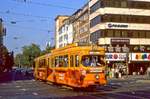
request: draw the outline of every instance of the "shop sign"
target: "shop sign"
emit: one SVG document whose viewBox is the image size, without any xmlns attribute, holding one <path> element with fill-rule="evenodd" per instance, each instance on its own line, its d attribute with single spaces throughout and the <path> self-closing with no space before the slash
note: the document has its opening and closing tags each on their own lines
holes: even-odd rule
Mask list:
<svg viewBox="0 0 150 99">
<path fill-rule="evenodd" d="M 111 39 L 111 44 L 130 44 L 130 39 Z"/>
<path fill-rule="evenodd" d="M 113 23 L 109 23 L 108 26 L 108 28 L 128 28 L 128 25 L 126 24 L 119 24 Z"/>
<path fill-rule="evenodd" d="M 131 55 L 132 61 L 150 61 L 150 53 L 132 53 Z"/>
<path fill-rule="evenodd" d="M 126 55 L 126 53 L 107 53 L 105 54 L 106 58 L 106 61 L 125 61 Z"/>
</svg>

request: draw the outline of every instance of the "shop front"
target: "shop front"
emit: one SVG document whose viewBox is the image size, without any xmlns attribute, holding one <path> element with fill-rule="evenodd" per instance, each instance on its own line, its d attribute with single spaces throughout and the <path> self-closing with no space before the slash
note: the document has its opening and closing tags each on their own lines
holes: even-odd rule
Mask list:
<svg viewBox="0 0 150 99">
<path fill-rule="evenodd" d="M 129 74 L 136 75 L 142 75 L 146 74 L 147 69 L 150 65 L 150 53 L 131 53 L 131 62 L 129 66 Z"/>
<path fill-rule="evenodd" d="M 106 54 L 106 59 L 108 68 L 107 69 L 109 73 L 110 71 L 112 75 L 110 76 L 114 77 L 116 72 L 121 73 L 121 75 L 123 75 L 127 74 L 127 70 L 128 72 L 127 68 L 128 69 L 126 60 L 127 54 L 128 53 L 106 53 L 105 56 Z"/>
</svg>

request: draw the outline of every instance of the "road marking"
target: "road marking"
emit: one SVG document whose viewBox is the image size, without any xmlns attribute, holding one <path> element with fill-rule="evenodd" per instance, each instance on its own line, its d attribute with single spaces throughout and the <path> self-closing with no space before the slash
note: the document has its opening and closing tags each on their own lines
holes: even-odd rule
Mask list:
<svg viewBox="0 0 150 99">
<path fill-rule="evenodd" d="M 16 86 L 16 88 L 20 88 L 22 86 Z"/>
<path fill-rule="evenodd" d="M 2 83 L 1 85 L 8 85 L 6 83 Z"/>
<path fill-rule="evenodd" d="M 21 89 L 19 90 L 26 91 L 27 91 L 27 89 Z"/>
<path fill-rule="evenodd" d="M 35 92 L 31 93 L 36 96 L 39 94 Z"/>
</svg>

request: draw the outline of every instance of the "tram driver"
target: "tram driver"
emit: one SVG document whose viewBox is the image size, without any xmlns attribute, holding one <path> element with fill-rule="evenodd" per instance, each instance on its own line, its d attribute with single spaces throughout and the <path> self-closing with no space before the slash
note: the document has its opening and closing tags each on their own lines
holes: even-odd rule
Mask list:
<svg viewBox="0 0 150 99">
<path fill-rule="evenodd" d="M 83 61 L 83 65 L 86 66 L 90 66 L 91 65 L 90 58 L 89 57 L 85 57 L 85 59 Z"/>
</svg>

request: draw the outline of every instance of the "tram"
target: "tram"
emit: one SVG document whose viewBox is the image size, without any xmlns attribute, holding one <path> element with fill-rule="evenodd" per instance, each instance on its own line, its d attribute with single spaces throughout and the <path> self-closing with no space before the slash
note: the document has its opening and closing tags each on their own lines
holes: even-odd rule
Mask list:
<svg viewBox="0 0 150 99">
<path fill-rule="evenodd" d="M 41 80 L 51 82 L 57 84 L 69 86 L 73 88 L 86 88 L 93 87 L 98 85 L 99 86 L 105 85 L 107 82 L 107 80 L 105 74 L 105 67 L 106 69 L 105 60 L 105 52 L 104 48 L 96 46 L 76 44 L 72 44 L 65 47 L 52 50 L 51 53 L 38 57 L 35 60 L 35 66 L 34 77 Z"/>
</svg>

